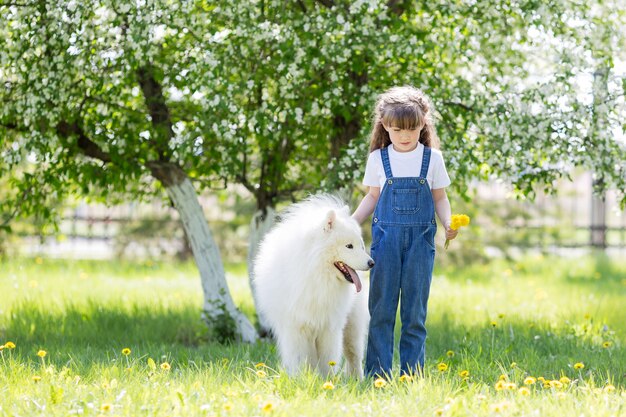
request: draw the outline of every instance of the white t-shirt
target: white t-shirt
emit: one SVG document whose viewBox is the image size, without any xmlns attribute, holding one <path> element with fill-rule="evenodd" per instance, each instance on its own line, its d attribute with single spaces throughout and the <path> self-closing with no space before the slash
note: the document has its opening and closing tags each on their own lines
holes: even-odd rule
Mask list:
<svg viewBox="0 0 626 417">
<path fill-rule="evenodd" d="M 422 160 L 424 148 L 423 144 L 419 143 L 415 150 L 408 152 L 398 152 L 394 150 L 392 145 L 388 146 L 388 153 L 392 173 L 394 177 L 419 177 L 421 170 Z M 427 180 L 431 189 L 437 189 L 444 188 L 450 185 L 451 181 L 447 172 L 441 151 L 436 149 L 431 149 L 431 154 L 429 166 L 427 173 Z M 370 153 L 367 163 L 363 183 L 363 185 L 383 188 L 386 183 L 386 179 L 380 148 Z"/>
</svg>

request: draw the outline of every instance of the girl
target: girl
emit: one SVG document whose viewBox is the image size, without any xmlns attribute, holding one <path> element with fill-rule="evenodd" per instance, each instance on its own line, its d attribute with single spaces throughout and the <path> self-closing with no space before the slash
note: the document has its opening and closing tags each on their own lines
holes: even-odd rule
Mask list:
<svg viewBox="0 0 626 417">
<path fill-rule="evenodd" d="M 458 232 L 450 228 L 451 210 L 445 189 L 450 183 L 436 134 L 428 98 L 418 89 L 407 86 L 392 88 L 380 96 L 376 104 L 369 154 L 363 183 L 370 189 L 352 216 L 361 223 L 373 213 L 371 256 L 376 263 L 370 274 L 369 310 L 371 317 L 366 357 L 366 375 L 389 377 L 391 372 L 394 342 L 394 327 L 399 300 L 402 328 L 399 348 L 402 374 L 420 373 L 424 365 L 426 329 L 425 325 L 427 305 L 435 255 L 434 237 L 436 230 L 435 211 L 446 230 L 446 239 L 454 239 Z"/>
</svg>

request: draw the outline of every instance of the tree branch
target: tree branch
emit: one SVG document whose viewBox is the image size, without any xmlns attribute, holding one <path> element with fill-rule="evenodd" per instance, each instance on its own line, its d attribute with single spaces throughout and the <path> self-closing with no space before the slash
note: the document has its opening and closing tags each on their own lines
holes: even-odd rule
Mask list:
<svg viewBox="0 0 626 417">
<path fill-rule="evenodd" d="M 169 141 L 174 137 L 174 134 L 170 112 L 163 94 L 162 86 L 156 79 L 154 75 L 154 67 L 150 64 L 140 67 L 137 71 L 138 81 L 142 89 L 145 100 L 156 135 L 154 139 L 151 138 L 149 142 L 153 144 L 159 156 L 159 161 L 164 162 L 169 160 L 170 153 L 168 145 Z"/>
<path fill-rule="evenodd" d="M 110 155 L 102 150 L 99 145 L 90 139 L 76 122 L 71 123 L 71 124 L 65 121 L 60 121 L 56 129 L 58 135 L 64 138 L 68 138 L 71 136 L 77 136 L 77 144 L 83 154 L 92 158 L 97 159 L 105 163 L 110 163 L 111 159 Z"/>
</svg>

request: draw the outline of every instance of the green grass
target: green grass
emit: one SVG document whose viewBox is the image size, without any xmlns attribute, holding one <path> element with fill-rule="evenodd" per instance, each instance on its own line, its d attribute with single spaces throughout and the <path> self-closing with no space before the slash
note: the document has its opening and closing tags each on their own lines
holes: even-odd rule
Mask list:
<svg viewBox="0 0 626 417">
<path fill-rule="evenodd" d="M 291 379 L 281 371 L 274 346 L 266 341 L 251 345 L 220 345 L 209 340 L 200 316 L 202 290 L 193 264 L 66 261 L 43 259 L 20 259 L 0 262 L 0 345 L 11 340 L 17 347 L 0 352 L 0 416 L 92 416 L 190 416 L 313 415 L 317 416 L 406 415 L 577 415 L 591 409 L 594 416 L 614 416 L 626 414 L 626 317 L 623 310 L 626 297 L 626 266 L 602 257 L 569 259 L 530 257 L 514 263 L 497 262 L 435 271 L 429 307 L 426 376 L 409 383 L 396 379 L 379 389 L 370 381 L 357 382 L 338 375 L 325 379 L 308 372 Z M 228 277 L 235 301 L 252 317 L 254 313 L 244 269 L 237 266 Z M 527 376 L 542 377 L 549 381 L 567 377 L 571 382 L 559 386 L 530 385 L 528 397 L 519 393 Z M 500 378 L 513 385 L 495 387 Z M 39 350 L 47 351 L 44 359 L 36 355 Z M 329 380 L 335 389 L 322 389 Z M 132 351 L 127 357 L 121 353 L 124 347 Z M 444 372 L 437 370 L 442 362 L 448 367 Z M 584 369 L 573 369 L 576 363 L 584 363 Z M 462 370 L 470 374 L 466 379 L 460 376 Z M 169 370 L 160 367 L 167 362 Z"/>
</svg>

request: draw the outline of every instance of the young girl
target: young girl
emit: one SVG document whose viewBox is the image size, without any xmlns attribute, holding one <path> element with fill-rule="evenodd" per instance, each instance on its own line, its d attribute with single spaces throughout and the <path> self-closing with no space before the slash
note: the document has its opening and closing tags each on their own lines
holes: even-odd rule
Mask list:
<svg viewBox="0 0 626 417">
<path fill-rule="evenodd" d="M 402 328 L 399 348 L 402 374 L 420 373 L 424 365 L 427 305 L 435 255 L 434 237 L 436 232 L 435 211 L 446 230 L 446 239 L 454 239 L 458 232 L 450 228 L 451 210 L 445 189 L 450 183 L 434 127 L 430 105 L 427 97 L 418 89 L 406 86 L 392 88 L 380 96 L 376 104 L 370 148 L 363 184 L 370 189 L 352 216 L 361 223 L 373 213 L 371 256 L 376 263 L 370 274 L 369 310 L 371 317 L 366 357 L 366 375 L 388 377 L 391 373 L 394 342 L 394 327 L 399 300 Z"/>
</svg>

